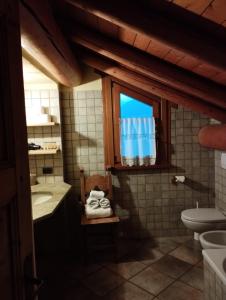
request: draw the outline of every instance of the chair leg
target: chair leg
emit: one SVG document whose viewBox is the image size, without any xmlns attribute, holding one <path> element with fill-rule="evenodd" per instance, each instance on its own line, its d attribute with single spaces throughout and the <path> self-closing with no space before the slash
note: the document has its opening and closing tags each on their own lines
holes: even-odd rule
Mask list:
<svg viewBox="0 0 226 300">
<path fill-rule="evenodd" d="M 83 226 L 83 263 L 86 264 L 87 264 L 87 230 L 86 226 Z"/>
<path fill-rule="evenodd" d="M 114 250 L 114 254 L 115 262 L 118 262 L 118 224 L 116 223 L 117 224 L 112 224 L 113 228 L 113 236 Z"/>
</svg>

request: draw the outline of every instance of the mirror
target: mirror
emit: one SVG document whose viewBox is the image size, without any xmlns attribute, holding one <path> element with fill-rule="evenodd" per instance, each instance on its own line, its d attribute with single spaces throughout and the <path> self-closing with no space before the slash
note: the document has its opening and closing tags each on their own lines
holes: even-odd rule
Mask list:
<svg viewBox="0 0 226 300">
<path fill-rule="evenodd" d="M 61 129 L 61 125 L 59 101 L 59 94 L 58 85 L 24 58 L 23 59 L 23 70 L 24 82 L 25 100 L 26 116 L 28 139 L 29 163 L 30 172 L 32 180 L 31 179 L 31 184 L 42 183 L 54 183 L 63 181 L 63 167 L 62 150 Z"/>
</svg>

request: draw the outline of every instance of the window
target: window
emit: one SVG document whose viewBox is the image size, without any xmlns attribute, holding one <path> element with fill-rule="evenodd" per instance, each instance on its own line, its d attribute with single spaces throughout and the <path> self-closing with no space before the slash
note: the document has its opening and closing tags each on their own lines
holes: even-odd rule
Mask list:
<svg viewBox="0 0 226 300">
<path fill-rule="evenodd" d="M 157 97 L 122 84 L 114 81 L 108 77 L 103 79 L 104 95 L 104 117 L 105 139 L 105 160 L 106 166 L 110 166 L 119 169 L 132 169 L 165 167 L 169 165 L 169 161 L 170 155 L 169 151 L 170 137 L 169 133 L 170 127 L 170 115 L 169 104 L 167 100 L 162 100 Z"/>
</svg>

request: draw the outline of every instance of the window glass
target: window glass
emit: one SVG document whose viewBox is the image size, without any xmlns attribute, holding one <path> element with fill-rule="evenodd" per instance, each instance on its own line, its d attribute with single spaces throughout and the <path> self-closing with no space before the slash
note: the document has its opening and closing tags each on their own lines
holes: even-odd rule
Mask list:
<svg viewBox="0 0 226 300">
<path fill-rule="evenodd" d="M 155 124 L 155 121 L 153 115 L 153 107 L 143 102 L 122 93 L 120 93 L 120 151 L 121 161 L 122 165 L 135 166 L 150 165 L 155 164 L 156 156 Z"/>
<path fill-rule="evenodd" d="M 153 115 L 153 108 L 152 106 L 140 101 L 125 94 L 121 93 L 120 94 L 120 117 L 123 118 L 139 118 L 144 117 L 142 118 L 148 117 L 152 117 Z"/>
<path fill-rule="evenodd" d="M 170 143 L 170 104 L 166 99 L 162 99 L 141 89 L 137 86 L 131 86 L 123 82 L 116 82 L 115 79 L 106 75 L 103 79 L 104 123 L 104 135 L 105 165 L 108 169 L 113 168 L 116 170 L 128 170 L 135 169 L 139 170 L 146 169 L 165 168 L 170 166 L 170 156 L 171 152 Z"/>
</svg>

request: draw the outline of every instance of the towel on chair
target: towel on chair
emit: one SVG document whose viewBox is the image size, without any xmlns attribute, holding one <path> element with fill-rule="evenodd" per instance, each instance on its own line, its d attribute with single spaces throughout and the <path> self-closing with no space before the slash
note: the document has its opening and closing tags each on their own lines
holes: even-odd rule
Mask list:
<svg viewBox="0 0 226 300">
<path fill-rule="evenodd" d="M 100 205 L 99 200 L 93 197 L 88 197 L 90 198 L 87 198 L 86 202 L 88 206 L 92 209 L 97 209 Z"/>
<path fill-rule="evenodd" d="M 90 206 L 86 204 L 85 207 L 85 212 L 87 219 L 102 218 L 106 217 L 110 217 L 113 213 L 112 209 L 111 208 L 111 207 L 106 208 L 102 208 L 100 207 L 95 209 L 91 208 L 90 207 Z"/>
<path fill-rule="evenodd" d="M 91 190 L 90 193 L 90 197 L 93 198 L 99 199 L 99 200 L 103 198 L 105 194 L 103 191 L 101 191 Z"/>
<path fill-rule="evenodd" d="M 110 203 L 109 199 L 105 198 L 103 198 L 99 200 L 100 207 L 105 209 L 110 207 Z"/>
</svg>

